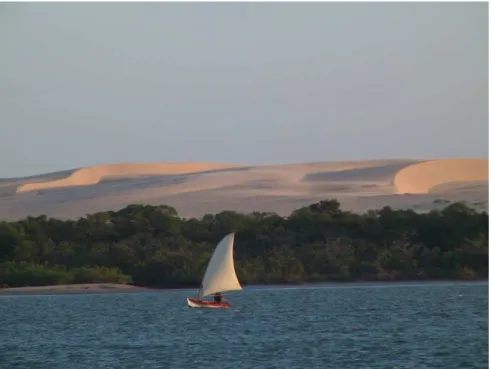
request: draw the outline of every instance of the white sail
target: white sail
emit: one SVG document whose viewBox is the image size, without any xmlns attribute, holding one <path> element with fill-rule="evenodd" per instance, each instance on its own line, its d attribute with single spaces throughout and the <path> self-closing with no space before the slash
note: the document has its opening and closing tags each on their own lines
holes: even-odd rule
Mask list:
<svg viewBox="0 0 491 369">
<path fill-rule="evenodd" d="M 202 283 L 202 288 L 200 291 L 201 298 L 207 296 L 220 292 L 237 291 L 243 290 L 238 280 L 235 270 L 233 256 L 234 236 L 233 232 L 223 238 L 216 247 L 207 267 Z"/>
</svg>

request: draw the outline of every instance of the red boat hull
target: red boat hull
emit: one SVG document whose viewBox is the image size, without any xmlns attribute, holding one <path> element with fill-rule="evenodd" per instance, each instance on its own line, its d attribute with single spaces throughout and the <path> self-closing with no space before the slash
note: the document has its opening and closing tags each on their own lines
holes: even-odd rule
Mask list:
<svg viewBox="0 0 491 369">
<path fill-rule="evenodd" d="M 215 301 L 210 301 L 202 300 L 194 298 L 187 298 L 188 306 L 191 308 L 227 308 L 231 307 L 231 304 L 227 301 L 219 303 L 213 302 Z"/>
</svg>

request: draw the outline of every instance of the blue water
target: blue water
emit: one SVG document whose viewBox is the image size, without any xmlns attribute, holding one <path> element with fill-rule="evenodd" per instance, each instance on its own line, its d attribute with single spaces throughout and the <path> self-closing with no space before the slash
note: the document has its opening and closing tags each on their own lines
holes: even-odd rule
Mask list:
<svg viewBox="0 0 491 369">
<path fill-rule="evenodd" d="M 214 367 L 235 369 L 244 368 L 368 368 L 372 369 L 423 368 L 488 368 L 488 283 L 461 283 L 404 285 L 391 284 L 351 286 L 320 286 L 313 288 L 247 288 L 243 293 L 230 297 L 234 307 L 229 310 L 204 310 L 187 308 L 185 298 L 190 291 L 180 291 L 122 294 L 87 295 L 0 296 L 0 368 L 72 369 L 123 368 L 179 368 Z"/>
</svg>

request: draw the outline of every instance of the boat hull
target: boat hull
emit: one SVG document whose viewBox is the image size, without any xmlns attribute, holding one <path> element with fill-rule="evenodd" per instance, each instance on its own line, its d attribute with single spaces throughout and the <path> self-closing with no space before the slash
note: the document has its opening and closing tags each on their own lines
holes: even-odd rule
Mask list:
<svg viewBox="0 0 491 369">
<path fill-rule="evenodd" d="M 209 301 L 192 298 L 187 298 L 187 302 L 189 307 L 192 308 L 215 308 L 213 309 L 227 308 L 231 307 L 231 305 L 228 301 L 220 303 L 217 303 L 213 301 Z"/>
</svg>

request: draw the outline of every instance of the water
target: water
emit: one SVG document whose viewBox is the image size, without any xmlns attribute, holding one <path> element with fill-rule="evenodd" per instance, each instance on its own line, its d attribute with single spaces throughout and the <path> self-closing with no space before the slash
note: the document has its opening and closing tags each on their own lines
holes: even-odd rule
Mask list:
<svg viewBox="0 0 491 369">
<path fill-rule="evenodd" d="M 354 286 L 337 286 L 309 288 L 250 288 L 231 298 L 234 307 L 229 310 L 204 310 L 187 308 L 185 298 L 190 291 L 178 291 L 129 294 L 34 296 L 0 296 L 0 368 L 72 369 L 125 368 L 137 369 L 214 367 L 235 369 L 248 368 L 368 368 L 372 369 L 423 368 L 488 368 L 488 283 L 450 283 L 446 284 Z"/>
</svg>

